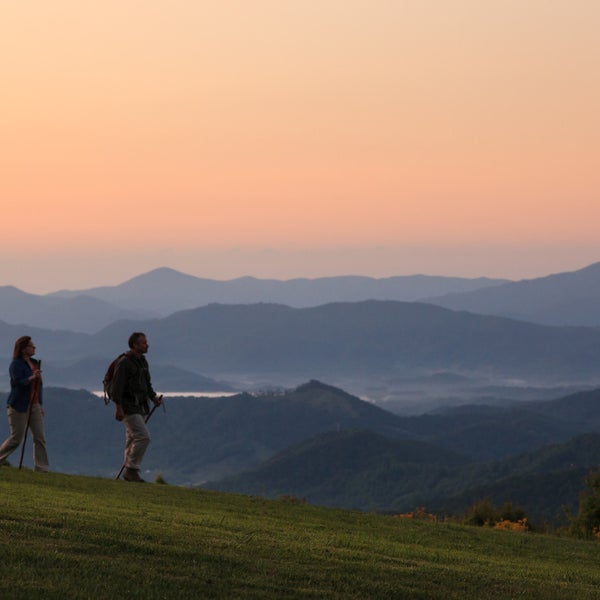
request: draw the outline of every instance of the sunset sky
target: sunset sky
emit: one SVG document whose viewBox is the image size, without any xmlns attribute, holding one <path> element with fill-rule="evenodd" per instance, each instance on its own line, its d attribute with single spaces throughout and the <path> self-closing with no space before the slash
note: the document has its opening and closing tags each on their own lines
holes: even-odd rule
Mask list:
<svg viewBox="0 0 600 600">
<path fill-rule="evenodd" d="M 165 265 L 201 277 L 224 279 L 245 275 L 283 279 L 351 274 L 382 276 L 417 274 L 525 278 L 579 268 L 600 260 L 600 6 L 599 0 L 101 0 L 1 0 L 0 5 L 0 52 L 2 56 L 0 107 L 0 194 L 1 198 L 0 283 L 36 293 L 113 284 Z"/>
</svg>

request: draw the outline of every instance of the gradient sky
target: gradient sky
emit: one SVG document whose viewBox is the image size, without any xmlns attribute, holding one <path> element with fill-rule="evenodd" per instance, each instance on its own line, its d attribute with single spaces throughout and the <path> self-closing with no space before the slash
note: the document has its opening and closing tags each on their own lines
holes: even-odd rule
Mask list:
<svg viewBox="0 0 600 600">
<path fill-rule="evenodd" d="M 0 283 L 36 293 L 117 283 L 153 268 L 166 265 L 197 276 L 224 279 L 245 275 L 283 279 L 346 274 L 381 276 L 415 274 L 524 278 L 580 268 L 600 259 L 600 2 L 596 0 L 204 0 L 3 0 L 0 4 L 0 52 L 2 56 L 0 107 L 0 186 L 3 228 L 0 237 Z"/>
</svg>

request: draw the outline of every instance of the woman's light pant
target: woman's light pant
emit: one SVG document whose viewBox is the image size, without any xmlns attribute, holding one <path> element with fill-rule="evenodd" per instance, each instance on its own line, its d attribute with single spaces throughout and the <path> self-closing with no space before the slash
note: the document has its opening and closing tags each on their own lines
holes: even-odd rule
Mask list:
<svg viewBox="0 0 600 600">
<path fill-rule="evenodd" d="M 46 441 L 44 432 L 42 408 L 41 405 L 36 403 L 32 406 L 30 419 L 29 428 L 33 436 L 33 457 L 35 470 L 46 472 L 49 470 L 49 465 L 46 447 Z M 27 412 L 22 413 L 17 411 L 12 407 L 8 407 L 7 413 L 10 430 L 10 435 L 0 447 L 0 463 L 4 462 L 11 453 L 21 445 L 27 425 L 28 416 Z"/>
</svg>

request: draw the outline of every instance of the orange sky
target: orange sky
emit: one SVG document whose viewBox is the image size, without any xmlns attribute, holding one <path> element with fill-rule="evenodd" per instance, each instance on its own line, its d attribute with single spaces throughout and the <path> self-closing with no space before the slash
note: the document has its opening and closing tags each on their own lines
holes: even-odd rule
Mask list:
<svg viewBox="0 0 600 600">
<path fill-rule="evenodd" d="M 99 4 L 72 0 L 4 1 L 0 7 L 0 50 L 3 60 L 0 102 L 0 192 L 2 203 L 0 285 L 12 284 L 33 292 L 111 284 L 159 266 L 170 266 L 195 275 L 223 279 L 244 275 L 281 278 L 355 273 L 382 276 L 417 273 L 521 278 L 581 267 L 600 259 L 598 224 L 600 220 L 600 3 L 595 0 L 369 0 L 147 0 L 105 0 Z"/>
</svg>

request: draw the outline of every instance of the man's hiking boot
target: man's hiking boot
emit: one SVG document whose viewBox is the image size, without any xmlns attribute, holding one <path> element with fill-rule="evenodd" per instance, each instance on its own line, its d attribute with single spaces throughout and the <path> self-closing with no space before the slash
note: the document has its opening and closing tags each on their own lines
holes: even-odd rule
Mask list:
<svg viewBox="0 0 600 600">
<path fill-rule="evenodd" d="M 146 482 L 140 477 L 138 469 L 126 468 L 123 476 L 124 480 L 132 482 Z"/>
</svg>

